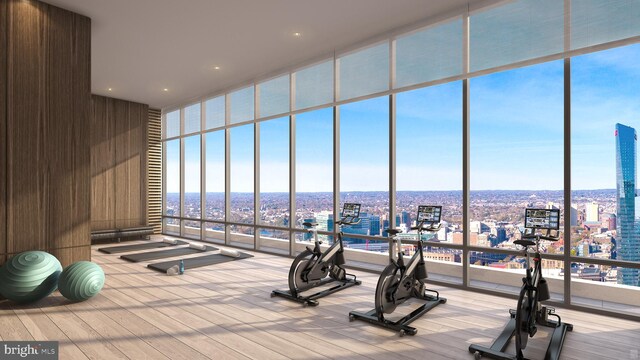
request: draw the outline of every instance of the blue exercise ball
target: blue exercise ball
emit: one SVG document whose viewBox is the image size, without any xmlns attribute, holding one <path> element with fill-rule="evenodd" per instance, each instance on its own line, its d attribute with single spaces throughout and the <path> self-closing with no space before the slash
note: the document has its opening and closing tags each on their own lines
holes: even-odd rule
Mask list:
<svg viewBox="0 0 640 360">
<path fill-rule="evenodd" d="M 79 261 L 65 268 L 60 277 L 58 283 L 58 288 L 61 294 L 66 298 L 73 301 L 84 301 L 98 294 L 104 286 L 105 280 L 105 276 L 104 272 L 100 266 L 92 262 L 86 261 Z"/>
<path fill-rule="evenodd" d="M 59 261 L 52 255 L 46 252 L 40 251 L 28 251 L 19 254 L 11 258 L 0 270 L 0 294 L 10 300 L 20 303 L 26 303 L 38 301 L 55 291 L 58 285 L 58 279 L 62 271 L 62 267 Z"/>
</svg>

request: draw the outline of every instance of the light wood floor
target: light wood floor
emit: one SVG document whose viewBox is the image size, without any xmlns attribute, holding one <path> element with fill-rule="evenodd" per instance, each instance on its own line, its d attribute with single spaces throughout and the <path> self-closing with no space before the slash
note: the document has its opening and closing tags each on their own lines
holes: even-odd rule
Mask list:
<svg viewBox="0 0 640 360">
<path fill-rule="evenodd" d="M 107 283 L 99 296 L 82 303 L 69 303 L 57 293 L 31 306 L 15 306 L 5 301 L 0 303 L 0 340 L 60 340 L 61 359 L 283 359 L 474 359 L 467 349 L 470 343 L 489 344 L 501 330 L 508 316 L 506 311 L 515 305 L 513 300 L 443 287 L 433 287 L 449 300 L 413 323 L 418 330 L 418 335 L 401 337 L 390 331 L 357 321 L 349 323 L 348 312 L 355 309 L 366 311 L 373 307 L 373 294 L 377 278 L 376 274 L 355 272 L 364 283 L 322 299 L 318 307 L 304 308 L 299 304 L 280 298 L 270 298 L 271 289 L 285 288 L 290 259 L 256 252 L 253 258 L 188 271 L 185 275 L 170 277 L 145 268 L 146 263 L 128 263 L 113 255 L 102 254 L 93 247 L 93 260 L 102 266 L 107 276 Z M 640 346 L 640 323 L 562 309 L 557 309 L 563 320 L 574 324 L 574 331 L 568 334 L 562 354 L 563 359 L 637 359 Z M 546 348 L 548 332 L 541 330 L 529 343 L 526 354 L 533 359 L 541 359 Z M 397 311 L 410 309 L 410 305 Z"/>
</svg>

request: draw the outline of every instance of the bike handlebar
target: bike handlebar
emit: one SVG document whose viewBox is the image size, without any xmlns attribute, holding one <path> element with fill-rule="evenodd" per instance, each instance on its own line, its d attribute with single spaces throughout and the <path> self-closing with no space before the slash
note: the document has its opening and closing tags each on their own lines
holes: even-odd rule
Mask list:
<svg viewBox="0 0 640 360">
<path fill-rule="evenodd" d="M 353 221 L 353 218 L 351 217 L 346 217 L 334 223 L 337 225 L 355 225 L 360 223 L 362 219 L 358 218 L 357 217 L 357 221 Z M 350 219 L 352 220 L 347 220 Z"/>
<path fill-rule="evenodd" d="M 422 222 L 417 226 L 411 227 L 410 230 L 422 230 L 433 231 L 437 231 L 441 228 L 442 224 L 440 223 L 439 222 L 435 227 L 433 223 L 429 224 L 429 226 L 425 227 L 425 223 L 423 222 Z"/>
<path fill-rule="evenodd" d="M 530 239 L 540 239 L 552 241 L 559 241 L 560 238 L 559 237 L 555 237 L 543 235 L 525 235 L 521 238 Z"/>
</svg>

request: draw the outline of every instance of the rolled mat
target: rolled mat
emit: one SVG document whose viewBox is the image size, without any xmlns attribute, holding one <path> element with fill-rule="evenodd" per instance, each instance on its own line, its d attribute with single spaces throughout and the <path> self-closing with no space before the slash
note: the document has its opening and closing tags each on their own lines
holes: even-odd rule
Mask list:
<svg viewBox="0 0 640 360">
<path fill-rule="evenodd" d="M 205 245 L 201 244 L 192 243 L 188 246 L 192 249 L 204 251 L 207 247 Z"/>
</svg>

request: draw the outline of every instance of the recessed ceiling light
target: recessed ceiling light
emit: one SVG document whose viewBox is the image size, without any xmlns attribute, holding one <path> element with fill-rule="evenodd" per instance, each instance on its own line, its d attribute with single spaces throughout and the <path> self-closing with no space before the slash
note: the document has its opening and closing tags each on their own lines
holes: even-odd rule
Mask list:
<svg viewBox="0 0 640 360">
<path fill-rule="evenodd" d="M 292 34 L 296 37 L 300 37 L 303 35 L 299 32 L 296 32 Z"/>
<path fill-rule="evenodd" d="M 108 88 L 108 91 L 112 91 L 112 88 Z"/>
<path fill-rule="evenodd" d="M 214 66 L 213 69 L 216 70 L 220 70 L 220 67 L 218 66 Z"/>
<path fill-rule="evenodd" d="M 168 92 L 170 90 L 168 88 L 164 88 L 163 90 L 164 92 Z"/>
</svg>

